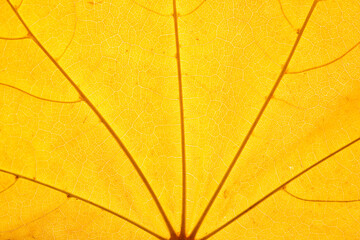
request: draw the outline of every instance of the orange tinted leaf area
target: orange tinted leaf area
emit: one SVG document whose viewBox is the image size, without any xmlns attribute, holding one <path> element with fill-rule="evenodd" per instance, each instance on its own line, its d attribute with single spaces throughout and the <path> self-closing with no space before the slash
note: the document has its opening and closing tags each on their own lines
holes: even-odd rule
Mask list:
<svg viewBox="0 0 360 240">
<path fill-rule="evenodd" d="M 360 239 L 360 2 L 356 0 L 157 0 L 0 0 L 0 239 L 70 239 L 181 240 L 292 239 Z"/>
</svg>

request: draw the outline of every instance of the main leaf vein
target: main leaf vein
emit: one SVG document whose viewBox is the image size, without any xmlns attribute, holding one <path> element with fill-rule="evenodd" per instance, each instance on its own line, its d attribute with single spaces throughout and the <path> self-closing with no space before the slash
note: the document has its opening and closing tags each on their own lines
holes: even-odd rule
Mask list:
<svg viewBox="0 0 360 240">
<path fill-rule="evenodd" d="M 230 174 L 237 161 L 240 156 L 257 125 L 262 116 L 281 81 L 286 72 L 288 66 L 294 54 L 296 49 L 305 29 L 310 18 L 319 0 L 314 0 L 312 5 L 304 22 L 299 32 L 294 44 L 280 73 L 277 79 L 265 101 L 254 121 L 245 138 L 241 144 L 240 147 L 228 168 L 226 172 L 218 186 L 208 204 L 203 212 L 201 216 L 190 235 L 190 239 L 194 239 L 200 227 L 211 207 Z"/>
<path fill-rule="evenodd" d="M 171 235 L 175 235 L 175 232 L 166 214 L 150 184 L 131 154 L 119 137 L 111 126 L 104 117 L 86 95 L 76 84 L 72 79 L 59 64 L 54 58 L 45 48 L 36 37 L 29 28 L 17 10 L 11 2 L 7 0 L 8 3 L 17 17 L 21 22 L 27 31 L 30 37 L 38 46 L 45 54 L 62 74 L 69 82 L 79 94 L 81 99 L 87 103 L 87 104 L 100 120 L 126 155 L 135 169 L 141 179 L 145 185 L 149 192 L 157 207 L 160 212 L 165 223 Z"/>
<path fill-rule="evenodd" d="M 182 207 L 181 222 L 181 226 L 180 237 L 185 237 L 186 219 L 186 167 L 185 134 L 184 112 L 183 99 L 182 73 L 181 71 L 180 48 L 179 38 L 178 23 L 178 15 L 176 5 L 176 0 L 173 0 L 173 8 L 174 26 L 175 30 L 176 52 L 177 69 L 178 77 L 179 100 L 180 109 L 180 113 L 181 133 L 181 140 L 182 162 Z"/>
<path fill-rule="evenodd" d="M 279 186 L 257 201 L 251 205 L 246 209 L 224 224 L 205 236 L 199 239 L 201 240 L 205 240 L 209 238 L 217 233 L 244 215 L 264 201 L 275 194 L 276 193 L 281 190 L 287 185 L 317 166 L 322 163 L 329 159 L 333 156 L 337 154 L 356 143 L 360 141 L 360 137 L 359 137 L 330 154 L 322 159 L 318 161 L 302 171 L 283 183 Z"/>
<path fill-rule="evenodd" d="M 167 239 L 163 237 L 150 230 L 147 228 L 132 220 L 115 212 L 114 211 L 89 200 L 82 197 L 61 189 L 51 185 L 32 178 L 30 178 L 20 174 L 5 170 L 6 169 L 0 169 L 0 173 L 1 172 L 15 176 L 16 179 L 22 179 L 38 184 L 56 191 L 64 194 L 69 198 L 74 198 L 89 204 L 98 208 L 113 215 L 118 217 L 135 226 L 147 232 L 157 238 L 162 240 L 166 240 Z"/>
</svg>

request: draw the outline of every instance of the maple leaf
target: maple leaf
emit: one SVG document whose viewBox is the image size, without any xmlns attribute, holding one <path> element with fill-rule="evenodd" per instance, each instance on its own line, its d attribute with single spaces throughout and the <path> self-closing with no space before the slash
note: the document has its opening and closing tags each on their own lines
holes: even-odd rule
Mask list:
<svg viewBox="0 0 360 240">
<path fill-rule="evenodd" d="M 0 238 L 7 239 L 167 239 L 173 240 L 258 238 L 263 239 L 355 239 L 359 236 L 360 198 L 360 146 L 360 71 L 359 64 L 360 26 L 358 1 L 313 0 L 225 1 L 208 0 L 186 1 L 147 1 L 143 0 L 111 1 L 102 0 L 64 1 L 0 0 Z"/>
</svg>

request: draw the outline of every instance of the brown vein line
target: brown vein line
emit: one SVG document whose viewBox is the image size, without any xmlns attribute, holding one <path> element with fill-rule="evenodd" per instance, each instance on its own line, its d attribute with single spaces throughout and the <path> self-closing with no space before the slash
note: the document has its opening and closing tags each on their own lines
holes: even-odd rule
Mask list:
<svg viewBox="0 0 360 240">
<path fill-rule="evenodd" d="M 63 75 L 71 84 L 79 94 L 80 96 L 87 104 L 98 117 L 121 148 L 128 158 L 145 185 L 154 201 L 164 220 L 171 235 L 175 235 L 175 232 L 168 219 L 160 203 L 148 181 L 131 154 L 110 125 L 102 115 L 99 111 L 87 97 L 66 72 L 50 54 L 38 40 L 26 24 L 20 15 L 16 10 L 9 0 L 6 0 L 24 26 L 33 40 L 38 46 L 42 50 L 58 69 Z"/>
<path fill-rule="evenodd" d="M 327 63 L 313 67 L 298 71 L 290 71 L 285 73 L 288 74 L 296 74 L 305 72 L 320 68 L 327 66 L 337 61 L 338 61 L 344 57 L 358 46 L 360 45 L 360 42 L 359 42 L 356 44 L 342 55 Z"/>
<path fill-rule="evenodd" d="M 282 0 L 278 0 L 278 2 L 280 6 L 281 11 L 284 17 L 288 23 L 295 32 L 298 32 L 298 29 L 294 27 L 294 26 L 290 21 L 286 15 L 283 9 L 283 7 L 281 1 Z"/>
<path fill-rule="evenodd" d="M 154 13 L 161 16 L 173 16 L 170 14 L 166 14 L 158 12 L 143 5 L 133 0 L 131 1 L 140 7 L 146 10 Z"/>
<path fill-rule="evenodd" d="M 286 190 L 285 185 L 283 188 L 283 191 L 292 197 L 293 197 L 299 200 L 311 202 L 329 203 L 347 203 L 358 202 L 360 201 L 359 199 L 351 200 L 323 200 L 311 199 L 307 199 L 300 197 L 297 196 L 290 192 Z"/>
<path fill-rule="evenodd" d="M 21 1 L 18 6 L 15 7 L 15 9 L 19 9 L 22 5 L 23 4 L 23 0 L 21 0 Z"/>
<path fill-rule="evenodd" d="M 25 226 L 35 222 L 49 215 L 57 210 L 64 205 L 65 205 L 65 204 L 68 200 L 68 198 L 65 199 L 65 200 L 56 207 L 53 209 L 45 213 L 37 218 L 34 219 L 29 221 L 30 222 L 27 222 L 13 229 L 6 231 L 4 232 L 12 232 L 17 230 Z"/>
<path fill-rule="evenodd" d="M 77 20 L 76 10 L 76 6 L 74 1 L 74 6 L 76 19 L 74 27 L 70 41 L 69 41 L 64 50 L 56 59 L 58 62 L 61 59 L 68 49 L 73 41 L 75 36 L 75 31 L 76 33 L 78 18 Z"/>
<path fill-rule="evenodd" d="M 269 193 L 250 206 L 242 212 L 224 224 L 218 228 L 200 239 L 200 240 L 204 240 L 209 238 L 217 233 L 235 221 L 239 218 L 247 213 L 261 203 L 282 189 L 288 184 L 295 180 L 304 174 L 330 158 L 340 152 L 354 144 L 360 140 L 360 137 L 359 137 L 337 150 L 305 169 L 279 186 Z"/>
<path fill-rule="evenodd" d="M 81 99 L 73 101 L 65 101 L 53 100 L 40 97 L 37 96 L 25 91 L 14 86 L 8 85 L 9 84 L 0 83 L 0 85 L 15 89 L 16 90 L 17 90 L 34 98 L 45 101 L 57 103 L 71 104 L 80 102 L 83 100 Z"/>
<path fill-rule="evenodd" d="M 304 109 L 306 108 L 300 107 L 285 100 L 280 98 L 278 98 L 274 96 L 273 95 L 273 99 L 288 105 L 294 108 L 302 110 L 306 110 Z"/>
<path fill-rule="evenodd" d="M 178 15 L 176 5 L 176 0 L 173 0 L 173 13 L 175 33 L 176 49 L 177 70 L 178 76 L 179 99 L 180 110 L 181 132 L 181 139 L 182 161 L 182 205 L 181 224 L 180 237 L 185 237 L 186 223 L 186 163 L 185 140 L 185 132 L 184 115 L 183 98 L 182 75 L 181 69 L 180 52 L 179 34 L 178 27 Z"/>
<path fill-rule="evenodd" d="M 18 179 L 15 175 L 14 183 L 13 181 L 9 186 L 8 186 L 4 189 L 0 191 L 0 193 L 2 193 L 6 191 L 12 187 L 13 186 L 14 186 Z"/>
<path fill-rule="evenodd" d="M 94 6 L 96 5 L 100 5 L 105 2 L 104 1 L 104 0 L 99 1 L 91 0 L 92 1 L 87 1 L 87 3 Z"/>
<path fill-rule="evenodd" d="M 228 168 L 226 172 L 209 202 L 204 211 L 193 230 L 190 236 L 190 239 L 194 239 L 196 234 L 200 227 L 205 217 L 209 211 L 217 196 L 222 188 L 224 184 L 231 172 L 236 162 L 246 145 L 249 139 L 258 123 L 269 103 L 283 77 L 290 62 L 298 44 L 306 27 L 309 20 L 317 4 L 318 0 L 314 0 L 314 1 L 301 29 L 300 30 L 295 42 L 287 59 L 273 87 L 261 109 L 258 114 L 255 120 L 247 134 L 240 147 Z"/>
<path fill-rule="evenodd" d="M 16 178 L 20 178 L 29 181 L 43 186 L 64 194 L 69 198 L 70 197 L 74 198 L 89 204 L 102 210 L 120 218 L 137 227 L 147 232 L 157 238 L 162 240 L 166 240 L 166 238 L 164 238 L 136 222 L 111 210 L 96 203 L 69 192 L 65 190 L 60 189 L 56 187 L 40 181 L 35 179 L 31 178 L 9 171 L 2 169 L 0 169 L 0 173 L 1 172 L 15 176 Z"/>
<path fill-rule="evenodd" d="M 206 1 L 207 0 L 203 0 L 198 6 L 191 11 L 187 13 L 183 14 L 179 15 L 181 14 L 178 14 L 178 17 L 182 17 L 187 16 L 193 13 L 199 9 Z"/>
<path fill-rule="evenodd" d="M 22 37 L 0 37 L 1 40 L 19 40 L 30 39 L 30 37 L 28 36 L 24 36 Z"/>
</svg>

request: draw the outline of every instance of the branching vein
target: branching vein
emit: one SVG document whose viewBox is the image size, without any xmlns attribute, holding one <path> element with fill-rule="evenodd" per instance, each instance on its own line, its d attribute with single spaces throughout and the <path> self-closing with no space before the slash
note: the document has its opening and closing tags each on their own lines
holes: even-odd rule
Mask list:
<svg viewBox="0 0 360 240">
<path fill-rule="evenodd" d="M 133 3 L 146 10 L 161 16 L 168 16 L 168 17 L 172 15 L 170 14 L 166 14 L 158 12 L 143 5 L 134 0 L 131 0 Z"/>
<path fill-rule="evenodd" d="M 346 203 L 359 202 L 360 200 L 360 199 L 350 200 L 326 200 L 312 199 L 308 199 L 297 196 L 294 194 L 290 192 L 284 187 L 283 190 L 286 193 L 292 197 L 293 197 L 299 200 L 311 202 L 329 203 Z"/>
<path fill-rule="evenodd" d="M 17 37 L 1 37 L 0 35 L 0 39 L 3 40 L 19 40 L 30 39 L 30 37 L 29 36 Z"/>
<path fill-rule="evenodd" d="M 16 179 L 23 179 L 43 186 L 54 190 L 61 193 L 65 194 L 68 198 L 72 198 L 77 199 L 84 202 L 96 207 L 102 210 L 120 218 L 126 221 L 131 224 L 136 226 L 141 229 L 147 232 L 157 238 L 162 240 L 166 240 L 166 238 L 164 238 L 136 222 L 125 217 L 107 208 L 89 200 L 77 195 L 73 194 L 69 192 L 48 184 L 35 179 L 24 176 L 23 175 L 12 172 L 2 169 L 0 169 L 0 173 L 1 172 L 15 176 Z"/>
<path fill-rule="evenodd" d="M 314 1 L 304 22 L 302 28 L 301 28 L 293 46 L 283 67 L 274 85 L 266 99 L 256 118 L 248 132 L 240 147 L 228 168 L 226 172 L 209 202 L 200 218 L 194 228 L 190 236 L 191 239 L 194 239 L 196 234 L 198 231 L 203 221 L 206 216 L 219 193 L 226 181 L 238 159 L 246 145 L 249 139 L 257 125 L 269 103 L 275 92 L 282 79 L 293 56 L 300 40 L 306 27 L 309 20 L 317 4 L 318 0 L 314 0 Z"/>
<path fill-rule="evenodd" d="M 40 220 L 41 219 L 49 215 L 57 210 L 65 204 L 68 200 L 68 198 L 66 198 L 63 202 L 56 207 L 49 211 L 43 214 L 35 219 L 34 219 L 19 226 L 6 232 L 12 232 L 17 230 L 25 226 Z"/>
<path fill-rule="evenodd" d="M 349 147 L 356 143 L 360 141 L 360 137 L 359 137 L 342 147 L 310 166 L 294 176 L 288 180 L 260 199 L 236 216 L 218 228 L 207 235 L 199 239 L 201 240 L 205 240 L 209 238 L 217 233 L 247 213 L 254 208 L 279 191 L 283 189 L 287 185 L 317 166 L 322 163 Z"/>
<path fill-rule="evenodd" d="M 309 68 L 297 71 L 291 71 L 285 73 L 287 74 L 297 74 L 313 70 L 321 68 L 329 65 L 337 61 L 338 61 L 344 57 L 349 53 L 355 49 L 356 47 L 360 45 L 360 42 L 359 42 L 356 44 L 351 48 L 343 54 L 340 56 L 329 62 L 325 63 L 324 64 Z"/>
<path fill-rule="evenodd" d="M 91 109 L 98 117 L 128 158 L 148 190 L 157 207 L 160 212 L 171 235 L 175 235 L 175 232 L 158 199 L 148 181 L 133 157 L 128 150 L 124 144 L 114 130 L 104 117 L 86 95 L 76 84 L 73 80 L 65 71 L 48 51 L 44 47 L 32 32 L 27 25 L 19 13 L 9 0 L 6 0 L 16 15 L 28 32 L 28 34 L 31 38 L 46 55 L 56 67 L 69 82 L 79 94 L 81 99 L 83 99 Z"/>
<path fill-rule="evenodd" d="M 0 83 L 0 85 L 15 89 L 25 94 L 37 99 L 50 102 L 66 104 L 71 104 L 81 102 L 82 100 L 80 99 L 72 101 L 66 101 L 54 100 L 40 97 L 32 94 L 21 89 L 14 86 L 9 85 L 4 83 Z"/>
<path fill-rule="evenodd" d="M 286 15 L 283 8 L 281 0 L 278 0 L 278 2 L 280 6 L 281 11 L 285 19 L 291 27 L 295 32 L 298 32 L 298 30 L 290 21 Z"/>
<path fill-rule="evenodd" d="M 207 0 L 202 0 L 202 1 L 199 5 L 189 12 L 184 14 L 183 14 L 180 15 L 179 13 L 178 17 L 182 17 L 190 15 L 199 9 L 206 1 Z"/>
<path fill-rule="evenodd" d="M 18 179 L 15 175 L 15 178 L 13 182 L 9 185 L 0 191 L 0 193 L 3 193 L 15 185 Z"/>
</svg>

